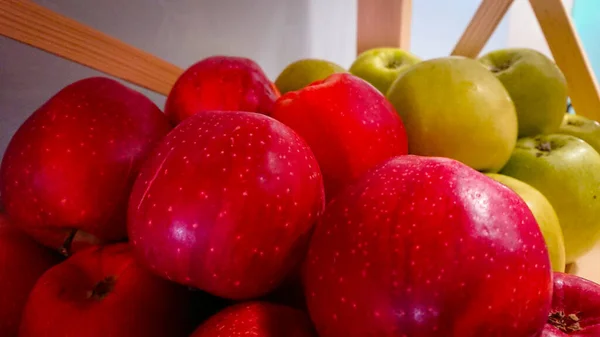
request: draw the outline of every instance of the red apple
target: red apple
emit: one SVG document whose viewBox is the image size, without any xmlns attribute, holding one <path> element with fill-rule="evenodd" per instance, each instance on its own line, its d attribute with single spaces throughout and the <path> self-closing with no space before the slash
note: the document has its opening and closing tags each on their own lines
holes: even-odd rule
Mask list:
<svg viewBox="0 0 600 337">
<path fill-rule="evenodd" d="M 247 58 L 218 55 L 206 58 L 189 67 L 178 79 L 169 94 L 165 107 L 165 112 L 174 124 L 177 124 L 186 118 L 200 111 L 222 110 L 255 112 L 269 115 L 276 100 L 280 95 L 277 89 L 257 63 Z"/>
<path fill-rule="evenodd" d="M 282 305 L 256 301 L 237 304 L 227 308 L 213 316 L 203 323 L 190 337 L 218 337 L 241 336 L 270 337 L 317 337 L 310 320 L 306 313 L 296 309 Z"/>
<path fill-rule="evenodd" d="M 552 307 L 548 321 L 541 337 L 566 337 L 570 336 L 581 337 L 595 337 L 600 336 L 600 285 L 580 277 L 558 272 L 554 272 L 554 289 Z"/>
<path fill-rule="evenodd" d="M 111 79 L 98 77 L 92 77 L 75 82 L 65 87 L 33 113 L 20 127 L 12 138 L 5 153 L 0 170 L 0 189 L 7 214 L 25 231 L 45 245 L 63 250 L 66 254 L 85 244 L 122 240 L 126 237 L 126 208 L 129 194 L 140 165 L 154 146 L 171 128 L 167 118 L 152 101 L 141 94 Z"/>
<path fill-rule="evenodd" d="M 461 163 L 450 159 L 408 155 L 392 159 L 370 171 L 330 203 L 315 229 L 305 265 L 304 282 L 309 311 L 321 337 L 353 336 L 468 337 L 536 337 L 545 323 L 551 303 L 552 277 L 549 256 L 541 231 L 525 202 L 511 190 Z"/>
<path fill-rule="evenodd" d="M 166 137 L 143 167 L 132 192 L 129 209 L 129 237 L 142 263 L 159 275 L 179 283 L 195 287 L 217 296 L 238 300 L 259 297 L 273 290 L 293 271 L 303 258 L 314 223 L 324 208 L 324 193 L 322 179 L 317 162 L 307 144 L 291 129 L 268 116 L 247 112 L 208 111 L 190 117 L 180 124 Z"/>
<path fill-rule="evenodd" d="M 47 271 L 37 282 L 28 299 L 23 315 L 19 337 L 63 337 L 67 336 L 88 337 L 141 337 L 188 336 L 193 329 L 187 289 L 156 276 L 144 269 L 136 262 L 128 244 L 118 243 L 113 245 L 88 247 Z"/>
<path fill-rule="evenodd" d="M 329 199 L 372 167 L 394 156 L 406 154 L 408 150 L 406 133 L 401 119 L 393 107 L 377 89 L 365 81 L 348 73 L 333 74 L 322 81 L 317 81 L 301 90 L 285 94 L 276 103 L 272 116 L 298 132 L 307 142 L 315 154 L 323 174 L 326 194 Z"/>
<path fill-rule="evenodd" d="M 29 294 L 39 277 L 48 269 L 61 260 L 59 254 L 39 244 L 14 227 L 4 215 L 0 213 L 0 294 L 0 336 L 7 337 L 17 337 L 22 312 Z"/>
</svg>

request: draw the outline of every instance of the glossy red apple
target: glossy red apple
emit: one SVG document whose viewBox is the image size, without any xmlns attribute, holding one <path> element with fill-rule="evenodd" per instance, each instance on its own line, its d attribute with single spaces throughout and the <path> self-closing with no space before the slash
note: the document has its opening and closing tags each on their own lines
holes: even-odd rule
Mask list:
<svg viewBox="0 0 600 337">
<path fill-rule="evenodd" d="M 136 262 L 128 244 L 118 243 L 113 245 L 88 247 L 47 271 L 37 282 L 28 299 L 23 315 L 19 337 L 64 337 L 68 336 L 87 337 L 165 337 L 188 336 L 193 329 L 191 322 L 193 314 L 189 309 L 188 292 L 185 288 L 153 275 Z"/>
<path fill-rule="evenodd" d="M 20 127 L 12 138 L 5 153 L 0 170 L 0 188 L 7 214 L 25 231 L 45 245 L 63 250 L 66 254 L 83 245 L 126 239 L 126 208 L 129 194 L 140 165 L 154 146 L 171 128 L 168 120 L 153 102 L 141 94 L 111 79 L 99 77 L 92 77 L 72 83 L 60 91 L 33 113 Z"/>
<path fill-rule="evenodd" d="M 7 337 L 17 337 L 22 312 L 29 294 L 39 277 L 48 269 L 60 261 L 61 257 L 58 253 L 42 246 L 14 227 L 4 215 L 0 213 L 0 294 L 0 336 Z"/>
<path fill-rule="evenodd" d="M 213 316 L 202 324 L 197 329 L 190 337 L 224 337 L 243 336 L 266 337 L 317 337 L 311 322 L 306 313 L 286 306 L 264 302 L 255 301 L 237 304 L 227 308 Z"/>
<path fill-rule="evenodd" d="M 316 227 L 305 264 L 304 282 L 309 311 L 321 337 L 356 336 L 409 337 L 532 337 L 540 333 L 550 309 L 552 282 L 549 255 L 538 225 L 524 201 L 509 189 L 465 165 L 450 159 L 408 155 L 391 159 L 365 175 L 331 202 Z"/>
<path fill-rule="evenodd" d="M 276 119 L 291 127 L 305 139 L 315 154 L 323 174 L 326 194 L 329 199 L 372 167 L 394 156 L 406 154 L 408 150 L 406 133 L 401 119 L 387 99 L 374 87 L 362 79 L 347 73 L 333 74 L 322 81 L 318 81 L 300 90 L 283 95 L 277 102 L 272 115 Z"/>
<path fill-rule="evenodd" d="M 308 146 L 293 130 L 268 116 L 247 112 L 208 111 L 190 117 L 176 127 L 162 142 L 141 171 L 131 195 L 128 226 L 130 239 L 141 262 L 159 275 L 185 285 L 193 286 L 217 296 L 233 299 L 247 299 L 262 296 L 274 289 L 293 271 L 303 258 L 314 223 L 324 208 L 324 194 L 322 178 L 317 162 Z"/>
<path fill-rule="evenodd" d="M 541 337 L 566 337 L 570 336 L 579 337 L 595 337 L 600 336 L 600 285 L 580 277 L 573 275 L 556 272 L 554 274 L 554 292 L 551 312 L 544 330 Z"/>
<path fill-rule="evenodd" d="M 255 112 L 269 115 L 276 100 L 280 95 L 277 89 L 257 63 L 247 58 L 219 55 L 206 58 L 196 63 L 190 67 L 179 77 L 168 96 L 165 107 L 165 112 L 174 125 L 199 111 L 222 110 Z"/>
</svg>

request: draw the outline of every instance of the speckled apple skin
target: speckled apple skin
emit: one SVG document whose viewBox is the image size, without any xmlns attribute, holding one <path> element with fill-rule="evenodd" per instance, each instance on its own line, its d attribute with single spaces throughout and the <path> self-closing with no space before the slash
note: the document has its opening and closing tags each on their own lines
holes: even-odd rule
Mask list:
<svg viewBox="0 0 600 337">
<path fill-rule="evenodd" d="M 586 279 L 573 275 L 558 272 L 554 272 L 554 286 L 552 308 L 552 313 L 562 312 L 566 315 L 575 314 L 579 317 L 580 331 L 568 333 L 562 331 L 547 323 L 541 337 L 595 337 L 600 336 L 600 285 Z"/>
<path fill-rule="evenodd" d="M 256 62 L 248 58 L 219 55 L 215 55 L 204 59 L 190 66 L 177 80 L 170 92 L 165 105 L 165 112 L 175 126 L 186 118 L 200 111 L 222 110 L 254 112 L 269 115 L 273 109 L 273 105 L 280 95 L 279 91 Z"/>
<path fill-rule="evenodd" d="M 311 317 L 321 337 L 379 336 L 400 337 L 533 337 L 540 333 L 549 312 L 552 287 L 552 276 L 548 252 L 539 228 L 525 203 L 512 191 L 482 174 L 456 161 L 449 159 L 408 155 L 389 160 L 364 176 L 330 203 L 315 230 L 310 246 L 304 271 L 305 292 Z"/>
<path fill-rule="evenodd" d="M 307 314 L 305 312 L 282 305 L 275 304 L 267 302 L 260 302 L 256 301 L 237 304 L 227 308 L 213 316 L 203 323 L 190 337 L 243 337 L 247 336 L 262 337 L 318 337 Z"/>
<path fill-rule="evenodd" d="M 153 102 L 141 94 L 109 78 L 93 77 L 74 82 L 62 89 L 32 114 L 19 128 L 12 138 L 6 150 L 0 170 L 0 186 L 3 202 L 7 213 L 14 223 L 47 246 L 57 248 L 62 245 L 69 231 L 77 229 L 90 233 L 102 241 L 122 240 L 126 238 L 126 214 L 129 195 L 140 166 L 152 149 L 171 129 L 168 119 Z"/>
<path fill-rule="evenodd" d="M 276 288 L 300 262 L 306 251 L 308 241 L 316 220 L 324 209 L 324 187 L 318 164 L 307 144 L 291 129 L 268 116 L 247 112 L 212 111 L 194 115 L 180 124 L 166 137 L 142 170 L 133 189 L 129 207 L 129 237 L 142 263 L 158 274 L 173 281 L 198 288 L 217 296 L 233 299 L 246 299 L 261 296 Z"/>
<path fill-rule="evenodd" d="M 332 75 L 321 81 L 316 82 L 300 90 L 286 93 L 276 103 L 272 117 L 291 127 L 306 140 L 316 156 L 323 174 L 327 198 L 330 200 L 349 184 L 353 182 L 371 168 L 392 157 L 408 153 L 407 137 L 403 122 L 391 104 L 377 89 L 367 82 L 346 72 Z"/>
</svg>

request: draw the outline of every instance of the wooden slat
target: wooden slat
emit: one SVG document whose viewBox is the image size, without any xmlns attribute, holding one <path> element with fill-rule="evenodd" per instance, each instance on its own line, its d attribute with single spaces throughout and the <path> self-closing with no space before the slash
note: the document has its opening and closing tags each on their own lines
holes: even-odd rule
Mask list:
<svg viewBox="0 0 600 337">
<path fill-rule="evenodd" d="M 142 51 L 100 32 L 36 4 L 29 0 L 0 0 L 0 34 L 15 40 L 32 46 L 132 83 L 167 96 L 171 88 L 183 70 L 148 53 Z"/>
<path fill-rule="evenodd" d="M 565 75 L 568 85 L 570 98 L 577 114 L 600 121 L 600 93 L 599 86 L 568 12 L 561 0 L 529 0 L 546 39 L 554 59 Z"/>
<path fill-rule="evenodd" d="M 451 54 L 457 56 L 463 56 L 473 58 L 477 57 L 487 42 L 510 7 L 514 0 L 483 0 L 469 24 Z"/>
<path fill-rule="evenodd" d="M 378 47 L 396 47 L 407 50 L 410 48 L 411 15 L 412 13 L 412 0 L 358 0 L 357 41 L 357 55 L 366 50 Z"/>
<path fill-rule="evenodd" d="M 567 272 L 587 279 L 595 282 L 600 284 L 600 242 L 594 249 L 584 256 L 577 261 Z"/>
</svg>

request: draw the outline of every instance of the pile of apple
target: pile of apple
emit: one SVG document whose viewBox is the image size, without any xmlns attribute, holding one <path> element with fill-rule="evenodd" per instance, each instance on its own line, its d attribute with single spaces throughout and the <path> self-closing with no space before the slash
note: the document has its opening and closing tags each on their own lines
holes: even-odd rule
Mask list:
<svg viewBox="0 0 600 337">
<path fill-rule="evenodd" d="M 0 222 L 0 337 L 213 337 L 222 336 L 297 337 L 387 336 L 392 337 L 513 337 L 600 336 L 600 285 L 565 273 L 565 266 L 590 251 L 600 238 L 600 123 L 575 115 L 566 115 L 567 83 L 559 68 L 548 57 L 529 49 L 496 50 L 478 59 L 450 57 L 423 60 L 403 50 L 384 48 L 363 52 L 348 70 L 325 60 L 305 59 L 292 63 L 272 82 L 255 62 L 243 57 L 215 56 L 199 61 L 184 72 L 174 86 L 162 111 L 144 95 L 102 76 L 80 80 L 63 88 L 26 119 L 11 139 L 0 168 L 0 188 L 3 208 Z"/>
</svg>

